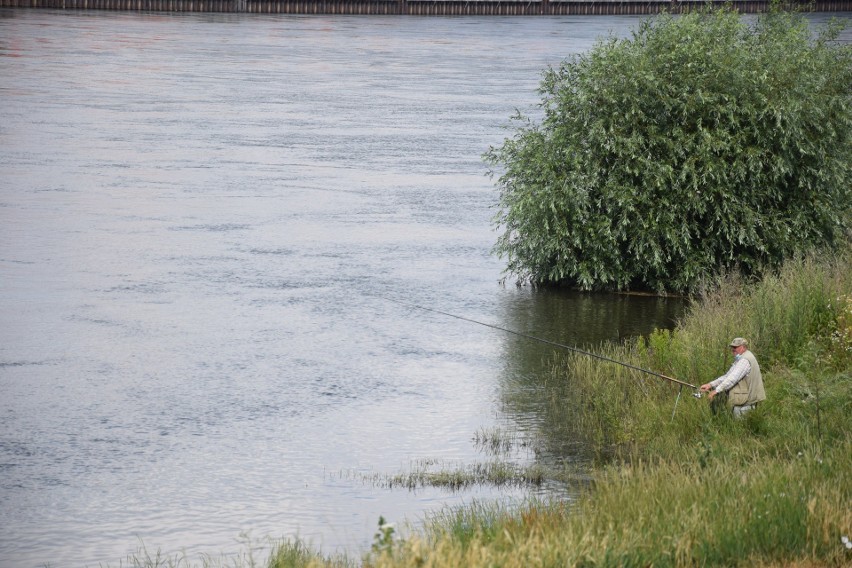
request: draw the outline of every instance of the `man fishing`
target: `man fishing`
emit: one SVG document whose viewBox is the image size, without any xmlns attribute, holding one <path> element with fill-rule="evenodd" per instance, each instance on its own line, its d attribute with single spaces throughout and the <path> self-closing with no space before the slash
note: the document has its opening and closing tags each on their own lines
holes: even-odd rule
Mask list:
<svg viewBox="0 0 852 568">
<path fill-rule="evenodd" d="M 708 397 L 714 408 L 718 408 L 718 402 L 724 403 L 726 398 L 727 406 L 731 408 L 734 416 L 738 418 L 754 408 L 761 401 L 766 399 L 760 367 L 754 355 L 748 348 L 748 343 L 746 339 L 738 337 L 733 339 L 729 345 L 734 355 L 734 362 L 725 374 L 708 383 L 701 385 L 700 392 L 709 392 Z M 714 401 L 714 398 L 721 395 L 720 401 Z"/>
</svg>

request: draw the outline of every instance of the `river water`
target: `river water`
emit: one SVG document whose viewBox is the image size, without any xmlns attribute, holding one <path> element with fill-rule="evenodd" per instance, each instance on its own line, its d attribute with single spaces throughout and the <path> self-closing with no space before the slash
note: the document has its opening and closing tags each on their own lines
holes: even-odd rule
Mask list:
<svg viewBox="0 0 852 568">
<path fill-rule="evenodd" d="M 297 536 L 326 552 L 359 553 L 369 547 L 379 516 L 400 523 L 476 499 L 522 499 L 525 489 L 478 487 L 464 491 L 387 489 L 368 479 L 407 471 L 422 459 L 467 465 L 483 458 L 473 439 L 478 429 L 498 427 L 534 432 L 536 416 L 505 404 L 503 390 L 518 384 L 533 385 L 545 373 L 550 349 L 497 330 L 395 303 L 398 299 L 571 344 L 588 345 L 669 325 L 683 307 L 676 301 L 538 291 L 500 282 L 503 263 L 491 255 L 495 191 L 480 155 L 507 135 L 505 127 L 516 108 L 532 110 L 542 68 L 585 49 L 607 32 L 623 36 L 640 20 L 631 17 L 465 18 L 274 16 L 2 10 L 0 22 L 0 567 L 116 565 L 143 546 L 153 552 L 219 555 L 245 550 L 245 541 Z"/>
</svg>

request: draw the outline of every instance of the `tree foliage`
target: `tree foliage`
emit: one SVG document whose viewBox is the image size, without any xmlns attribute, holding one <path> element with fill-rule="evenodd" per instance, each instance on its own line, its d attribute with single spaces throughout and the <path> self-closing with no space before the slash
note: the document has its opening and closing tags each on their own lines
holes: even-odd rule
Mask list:
<svg viewBox="0 0 852 568">
<path fill-rule="evenodd" d="M 756 276 L 804 250 L 835 246 L 845 239 L 850 220 L 852 169 L 852 49 L 835 41 L 843 27 L 835 22 L 814 33 L 804 16 L 773 10 L 749 24 L 729 9 L 709 9 L 681 16 L 664 15 L 643 22 L 629 38 L 599 40 L 593 49 L 545 71 L 540 87 L 542 116 L 537 121 L 518 114 L 514 135 L 484 154 L 494 173 L 499 170 L 499 210 L 494 220 L 500 232 L 495 251 L 508 259 L 507 271 L 537 284 L 566 284 L 582 289 L 690 291 L 721 273 L 737 269 Z"/>
</svg>

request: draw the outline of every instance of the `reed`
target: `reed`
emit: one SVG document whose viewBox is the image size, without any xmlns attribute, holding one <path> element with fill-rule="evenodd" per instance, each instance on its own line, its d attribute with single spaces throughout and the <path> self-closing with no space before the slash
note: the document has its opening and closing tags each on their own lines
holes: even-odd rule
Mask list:
<svg viewBox="0 0 852 568">
<path fill-rule="evenodd" d="M 493 427 L 489 428 L 481 427 L 474 434 L 473 440 L 476 447 L 487 454 L 496 456 L 508 454 L 517 448 L 526 444 L 515 431 L 509 428 Z"/>
<path fill-rule="evenodd" d="M 324 556 L 305 543 L 300 540 L 287 540 L 279 544 L 272 552 L 267 564 L 262 565 L 271 568 L 353 568 L 359 565 L 357 561 L 344 555 L 329 557 Z"/>
<path fill-rule="evenodd" d="M 151 552 L 143 544 L 135 554 L 129 556 L 125 562 L 120 563 L 119 567 L 126 566 L 130 568 L 315 568 L 354 568 L 361 565 L 360 560 L 342 554 L 332 555 L 324 555 L 313 548 L 310 544 L 298 539 L 290 539 L 279 541 L 265 539 L 263 543 L 252 542 L 244 536 L 243 550 L 234 554 L 222 554 L 218 556 L 203 554 L 194 557 L 182 552 L 170 555 L 165 554 L 161 551 Z"/>
</svg>

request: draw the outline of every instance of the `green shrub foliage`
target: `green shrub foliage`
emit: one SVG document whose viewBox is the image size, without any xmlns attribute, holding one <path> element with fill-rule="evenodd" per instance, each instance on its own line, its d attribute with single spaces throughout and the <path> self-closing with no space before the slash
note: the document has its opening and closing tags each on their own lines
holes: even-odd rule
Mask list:
<svg viewBox="0 0 852 568">
<path fill-rule="evenodd" d="M 643 22 L 630 38 L 600 40 L 592 50 L 545 71 L 540 87 L 542 116 L 534 120 L 519 114 L 513 136 L 484 154 L 495 175 L 498 170 L 499 210 L 494 220 L 500 234 L 494 251 L 508 259 L 507 272 L 537 284 L 566 284 L 582 289 L 690 291 L 732 269 L 756 276 L 805 250 L 835 246 L 844 240 L 850 223 L 852 110 L 852 49 L 835 41 L 843 26 L 835 23 L 813 32 L 804 16 L 774 10 L 749 23 L 728 9 L 707 10 L 682 16 L 665 15 Z"/>
</svg>

